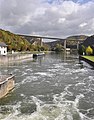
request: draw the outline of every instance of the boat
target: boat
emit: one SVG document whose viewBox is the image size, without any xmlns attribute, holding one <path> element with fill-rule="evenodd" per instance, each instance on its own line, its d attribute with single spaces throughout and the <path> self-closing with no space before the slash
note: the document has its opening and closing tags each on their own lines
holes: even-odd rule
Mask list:
<svg viewBox="0 0 94 120">
<path fill-rule="evenodd" d="M 11 89 L 12 90 L 14 87 L 14 75 L 10 74 L 8 75 L 0 75 L 0 98 L 1 98 L 7 95 Z"/>
<path fill-rule="evenodd" d="M 42 56 L 46 54 L 44 52 L 41 52 L 33 54 L 33 57 Z"/>
</svg>

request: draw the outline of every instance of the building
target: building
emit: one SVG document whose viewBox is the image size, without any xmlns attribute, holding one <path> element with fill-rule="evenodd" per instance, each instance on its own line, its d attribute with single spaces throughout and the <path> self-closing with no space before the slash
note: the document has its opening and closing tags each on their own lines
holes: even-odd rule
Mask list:
<svg viewBox="0 0 94 120">
<path fill-rule="evenodd" d="M 0 42 L 0 55 L 7 55 L 7 46 L 4 42 Z"/>
</svg>

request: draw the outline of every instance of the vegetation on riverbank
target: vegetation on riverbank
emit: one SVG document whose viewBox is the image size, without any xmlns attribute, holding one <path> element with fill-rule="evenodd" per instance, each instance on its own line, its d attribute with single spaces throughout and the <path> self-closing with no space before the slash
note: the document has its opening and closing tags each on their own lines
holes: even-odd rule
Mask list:
<svg viewBox="0 0 94 120">
<path fill-rule="evenodd" d="M 84 42 L 79 45 L 79 51 L 78 49 L 79 55 L 80 53 L 79 59 L 84 61 L 88 63 L 89 64 L 94 67 L 94 35 L 89 37 L 84 41 Z"/>
<path fill-rule="evenodd" d="M 93 36 L 87 37 L 87 39 L 82 43 L 81 43 L 79 47 L 79 51 L 78 51 L 80 55 L 93 55 L 94 57 L 94 34 Z"/>
<path fill-rule="evenodd" d="M 23 51 L 30 50 L 30 43 L 25 39 L 20 36 L 19 36 L 8 31 L 2 30 L 0 30 L 0 42 L 3 42 L 7 44 L 8 46 L 8 51 L 14 50 L 15 51 Z"/>
<path fill-rule="evenodd" d="M 81 56 L 83 57 L 93 62 L 94 62 L 94 56 Z"/>
<path fill-rule="evenodd" d="M 92 46 L 85 47 L 83 44 L 82 47 L 81 45 L 78 51 L 79 54 L 82 55 L 94 55 L 94 48 L 92 48 Z"/>
<path fill-rule="evenodd" d="M 0 42 L 3 42 L 7 44 L 8 46 L 8 51 L 12 51 L 12 50 L 21 52 L 22 51 L 44 51 L 45 49 L 45 51 L 49 50 L 48 46 L 46 45 L 40 46 L 39 44 L 37 45 L 32 45 L 28 40 L 23 37 L 16 34 L 11 33 L 11 32 L 0 29 Z"/>
</svg>

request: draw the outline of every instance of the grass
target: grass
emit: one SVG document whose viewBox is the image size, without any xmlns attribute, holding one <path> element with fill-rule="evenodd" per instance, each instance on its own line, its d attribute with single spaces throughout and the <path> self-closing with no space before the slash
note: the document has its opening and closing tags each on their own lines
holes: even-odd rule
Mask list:
<svg viewBox="0 0 94 120">
<path fill-rule="evenodd" d="M 94 62 L 94 56 L 82 56 L 85 58 L 93 62 Z"/>
</svg>

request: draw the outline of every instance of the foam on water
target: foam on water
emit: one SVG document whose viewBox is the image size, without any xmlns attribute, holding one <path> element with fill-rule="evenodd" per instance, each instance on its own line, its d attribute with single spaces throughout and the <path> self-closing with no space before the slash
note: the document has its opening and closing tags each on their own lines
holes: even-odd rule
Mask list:
<svg viewBox="0 0 94 120">
<path fill-rule="evenodd" d="M 0 120 L 93 120 L 86 116 L 89 112 L 93 110 L 93 108 L 88 108 L 90 109 L 84 110 L 86 114 L 82 114 L 79 107 L 80 105 L 80 101 L 86 98 L 85 94 L 93 92 L 93 88 L 92 84 L 94 80 L 94 76 L 90 75 L 91 72 L 86 68 L 82 68 L 82 69 L 76 67 L 80 67 L 78 63 L 73 66 L 69 67 L 70 65 L 70 63 L 60 63 L 60 62 L 57 64 L 52 64 L 52 66 L 47 66 L 47 68 L 42 70 L 40 70 L 40 67 L 38 63 L 38 70 L 34 69 L 36 71 L 34 71 L 26 65 L 23 65 L 24 71 L 19 70 L 18 68 L 13 71 L 15 74 L 16 72 L 21 76 L 22 80 L 19 80 L 17 84 L 16 82 L 16 89 L 20 88 L 21 85 L 24 86 L 30 83 L 31 83 L 32 87 L 35 84 L 41 84 L 40 89 L 44 88 L 42 83 L 45 83 L 47 86 L 47 93 L 45 93 L 41 95 L 37 94 L 37 93 L 32 96 L 29 96 L 25 93 L 20 93 L 20 96 L 22 99 L 14 105 L 7 105 L 3 106 L 3 107 L 8 108 L 6 114 L 2 113 L 3 110 L 1 105 L 0 108 L 1 112 L 0 113 Z M 28 108 L 27 107 L 28 105 L 31 111 L 32 106 L 31 104 L 33 104 L 35 109 L 36 106 L 36 108 L 32 113 L 32 111 L 22 113 L 21 109 L 25 109 L 25 112 Z M 50 96 L 51 94 L 51 101 L 46 101 L 45 98 L 48 94 L 50 98 Z M 50 92 L 48 89 L 49 86 L 54 88 L 51 93 Z M 56 91 L 60 84 L 61 84 L 61 88 L 62 87 L 59 92 L 57 91 Z M 79 76 L 81 76 L 81 81 L 79 77 Z M 26 105 L 27 106 L 22 105 L 25 103 Z M 56 93 L 58 94 L 54 93 L 54 89 Z M 45 99 L 42 99 L 40 98 L 44 98 Z M 70 99 L 67 98 L 71 97 L 70 98 Z M 74 92 L 77 91 L 76 93 Z M 88 75 L 89 73 L 89 77 Z M 66 74 L 66 78 L 65 76 Z M 85 75 L 85 79 L 84 77 Z M 72 91 L 71 89 L 72 87 Z"/>
<path fill-rule="evenodd" d="M 27 73 L 23 71 L 21 76 L 23 76 L 27 75 Z"/>
<path fill-rule="evenodd" d="M 34 74 L 37 75 L 43 76 L 46 77 L 44 76 L 51 77 L 54 75 L 54 74 L 47 72 L 38 72 Z"/>
<path fill-rule="evenodd" d="M 31 69 L 26 69 L 26 72 L 30 72 L 34 71 L 30 68 Z"/>
<path fill-rule="evenodd" d="M 75 84 L 75 86 L 84 86 L 86 84 L 84 83 L 78 82 L 80 83 Z"/>
<path fill-rule="evenodd" d="M 36 97 L 35 96 L 31 96 L 32 101 L 31 102 L 33 101 L 35 104 L 37 108 L 36 111 L 30 114 L 22 114 L 20 110 L 21 104 L 21 102 L 19 102 L 15 105 L 7 106 L 6 107 L 12 108 L 10 113 L 7 114 L 2 116 L 0 113 L 0 120 L 22 120 L 20 119 L 25 120 L 92 120 L 90 119 L 81 113 L 79 111 L 78 106 L 79 108 L 79 104 L 80 98 L 81 100 L 84 96 L 83 94 L 77 95 L 74 101 L 70 101 L 66 99 L 65 98 L 66 94 L 67 96 L 67 92 L 65 91 L 63 92 L 59 95 L 60 94 L 53 95 L 53 103 L 51 104 L 47 104 Z"/>
<path fill-rule="evenodd" d="M 90 76 L 88 77 L 90 80 L 94 80 L 94 76 Z"/>
<path fill-rule="evenodd" d="M 15 83 L 15 89 L 18 89 L 21 85 L 32 82 L 33 81 L 37 81 L 38 79 L 38 77 L 34 76 L 25 76 L 25 78 L 21 81 L 17 83 Z"/>
<path fill-rule="evenodd" d="M 3 114 L 0 116 L 0 120 L 15 120 L 15 118 L 19 113 L 20 115 L 20 111 L 18 111 L 18 109 L 21 105 L 21 102 L 19 102 L 15 105 L 8 105 L 4 106 L 7 110 L 8 108 L 8 110 L 7 114 Z M 2 109 L 2 105 L 0 108 Z M 6 112 L 6 111 L 5 110 L 5 112 Z"/>
<path fill-rule="evenodd" d="M 69 96 L 73 96 L 73 93 L 68 90 L 71 85 L 72 87 L 72 84 L 68 85 L 63 89 L 67 92 L 67 93 Z"/>
<path fill-rule="evenodd" d="M 81 94 L 77 96 L 76 97 L 75 101 L 69 101 L 65 99 L 64 98 L 65 94 L 66 95 L 65 91 L 63 94 L 62 92 L 60 96 L 58 95 L 54 95 L 53 98 L 54 98 L 53 100 L 53 104 L 46 104 L 42 102 L 42 101 L 37 98 L 33 96 L 32 97 L 33 100 L 37 107 L 37 110 L 33 113 L 29 115 L 27 114 L 28 115 L 24 114 L 21 114 L 20 109 L 19 109 L 21 105 L 20 101 L 17 105 L 13 106 L 11 106 L 12 110 L 12 112 L 11 113 L 4 116 L 5 115 L 1 116 L 0 114 L 0 119 L 3 120 L 22 120 L 20 119 L 25 120 L 91 120 L 91 119 L 87 117 L 81 113 L 80 113 L 78 108 L 79 104 L 79 100 L 84 97 L 82 94 Z"/>
<path fill-rule="evenodd" d="M 38 75 L 47 76 L 47 73 L 41 72 L 37 72 L 36 74 Z"/>
<path fill-rule="evenodd" d="M 58 71 L 58 69 L 54 68 L 56 69 L 51 68 L 49 69 L 48 70 L 48 71 L 53 72 L 53 73 Z"/>
</svg>

